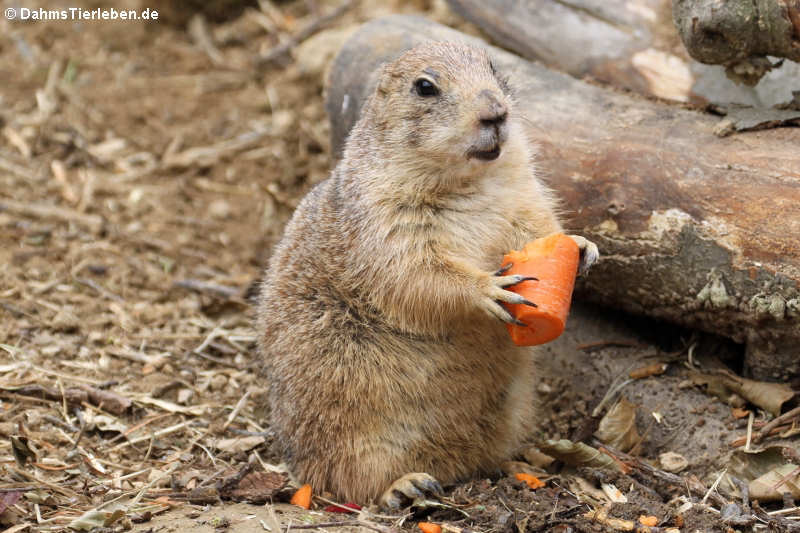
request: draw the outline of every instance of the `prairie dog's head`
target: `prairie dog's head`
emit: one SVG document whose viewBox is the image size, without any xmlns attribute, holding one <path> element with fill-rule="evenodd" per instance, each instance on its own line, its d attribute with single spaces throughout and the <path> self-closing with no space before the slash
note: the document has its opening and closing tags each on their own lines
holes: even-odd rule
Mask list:
<svg viewBox="0 0 800 533">
<path fill-rule="evenodd" d="M 503 157 L 505 145 L 514 120 L 509 89 L 503 78 L 499 76 L 485 50 L 463 44 L 444 42 L 432 42 L 415 47 L 384 67 L 376 89 L 373 111 L 381 142 L 389 149 L 412 155 L 454 170 L 463 165 L 468 169 L 479 169 Z"/>
</svg>

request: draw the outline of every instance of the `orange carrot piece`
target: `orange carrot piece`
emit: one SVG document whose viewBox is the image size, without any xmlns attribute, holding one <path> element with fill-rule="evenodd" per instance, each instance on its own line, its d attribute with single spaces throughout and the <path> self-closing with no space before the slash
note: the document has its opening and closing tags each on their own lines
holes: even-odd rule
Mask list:
<svg viewBox="0 0 800 533">
<path fill-rule="evenodd" d="M 442 529 L 439 525 L 433 523 L 423 522 L 418 522 L 418 526 L 422 531 L 424 533 L 441 533 Z"/>
<path fill-rule="evenodd" d="M 531 280 L 520 283 L 507 289 L 521 295 L 538 306 L 534 307 L 523 304 L 504 304 L 511 314 L 528 326 L 507 325 L 512 341 L 519 346 L 531 346 L 545 343 L 555 339 L 563 332 L 570 306 L 579 261 L 580 251 L 574 240 L 563 234 L 556 234 L 527 243 L 522 251 L 512 251 L 504 256 L 502 266 L 513 264 L 505 275 L 518 274 L 535 277 L 538 281 Z"/>
<path fill-rule="evenodd" d="M 638 519 L 641 524 L 645 526 L 652 527 L 657 526 L 658 522 L 658 518 L 654 516 L 641 515 Z"/>
<path fill-rule="evenodd" d="M 296 505 L 305 509 L 310 509 L 311 504 L 312 492 L 312 488 L 310 484 L 305 484 L 296 491 L 292 497 L 290 501 L 291 504 Z"/>
<path fill-rule="evenodd" d="M 515 473 L 515 478 L 520 481 L 527 483 L 530 488 L 534 490 L 545 486 L 545 483 L 535 476 L 525 473 Z"/>
</svg>

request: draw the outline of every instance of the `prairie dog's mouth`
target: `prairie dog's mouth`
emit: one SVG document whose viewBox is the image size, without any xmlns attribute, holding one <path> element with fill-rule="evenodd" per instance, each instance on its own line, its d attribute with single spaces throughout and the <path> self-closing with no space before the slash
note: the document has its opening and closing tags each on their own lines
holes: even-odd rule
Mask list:
<svg viewBox="0 0 800 533">
<path fill-rule="evenodd" d="M 480 160 L 489 161 L 497 159 L 501 153 L 501 149 L 499 144 L 495 144 L 493 148 L 489 150 L 473 150 L 468 153 L 468 158 L 475 158 Z"/>
</svg>

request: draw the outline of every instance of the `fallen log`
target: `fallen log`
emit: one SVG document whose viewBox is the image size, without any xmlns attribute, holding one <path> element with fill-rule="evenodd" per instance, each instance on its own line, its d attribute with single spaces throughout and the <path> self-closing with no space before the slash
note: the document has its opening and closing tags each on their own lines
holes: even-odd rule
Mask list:
<svg viewBox="0 0 800 533">
<path fill-rule="evenodd" d="M 689 68 L 689 58 L 681 46 L 671 18 L 670 0 L 579 0 L 572 2 L 559 2 L 551 0 L 498 0 L 491 2 L 479 0 L 448 0 L 448 4 L 455 12 L 484 30 L 497 43 L 525 58 L 539 60 L 547 65 L 577 77 L 590 76 L 597 80 L 645 94 L 681 101 L 689 101 L 694 80 Z"/>
<path fill-rule="evenodd" d="M 789 379 L 800 375 L 800 128 L 781 128 L 722 137 L 714 134 L 720 117 L 594 86 L 489 46 L 494 61 L 516 91 L 517 113 L 524 115 L 528 135 L 538 146 L 538 164 L 544 177 L 565 201 L 567 227 L 596 241 L 603 257 L 577 289 L 579 295 L 597 302 L 727 336 L 746 345 L 746 363 L 753 376 L 762 379 Z M 366 23 L 341 49 L 331 70 L 327 107 L 332 122 L 332 146 L 337 154 L 373 86 L 379 65 L 425 40 L 458 40 L 486 46 L 484 42 L 418 17 L 394 16 Z"/>
<path fill-rule="evenodd" d="M 447 0 L 449 6 L 457 13 L 479 27 L 501 46 L 527 59 L 541 61 L 550 67 L 580 78 L 586 77 L 643 94 L 683 102 L 726 104 L 733 103 L 759 107 L 767 107 L 793 101 L 792 91 L 800 90 L 800 65 L 787 61 L 781 66 L 753 56 L 768 50 L 774 55 L 800 54 L 800 46 L 792 46 L 792 36 L 786 34 L 792 18 L 798 22 L 796 39 L 800 39 L 800 6 L 800 0 L 733 0 L 723 3 L 712 0 L 529 0 L 522 2 L 515 0 Z M 728 78 L 752 84 L 761 79 L 757 88 L 745 87 Z M 726 67 L 706 65 L 701 63 L 723 63 Z M 766 71 L 775 68 L 774 72 L 762 79 Z M 673 8 L 678 27 L 673 22 Z M 682 36 L 688 50 L 681 42 Z"/>
<path fill-rule="evenodd" d="M 682 40 L 688 51 L 698 61 L 709 64 L 721 64 L 727 67 L 728 75 L 754 86 L 773 65 L 767 56 L 782 57 L 800 62 L 800 0 L 729 0 L 721 3 L 715 0 L 674 0 L 673 5 L 673 15 Z"/>
</svg>

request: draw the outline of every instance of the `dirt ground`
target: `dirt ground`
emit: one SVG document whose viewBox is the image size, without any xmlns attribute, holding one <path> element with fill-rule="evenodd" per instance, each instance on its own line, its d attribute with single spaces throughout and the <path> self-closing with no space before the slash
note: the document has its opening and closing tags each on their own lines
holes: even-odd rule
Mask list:
<svg viewBox="0 0 800 533">
<path fill-rule="evenodd" d="M 0 526 L 16 531 L 258 531 L 299 528 L 341 520 L 377 531 L 412 530 L 419 519 L 444 524 L 447 531 L 549 531 L 664 530 L 745 531 L 767 527 L 788 532 L 800 515 L 790 496 L 764 506 L 776 514 L 749 522 L 739 485 L 723 473 L 738 449 L 730 444 L 744 435 L 747 419 L 691 381 L 691 371 L 741 365 L 741 350 L 725 340 L 579 304 L 572 313 L 566 334 L 547 347 L 540 392 L 545 408 L 541 439 L 590 439 L 596 427 L 595 406 L 633 370 L 655 362 L 666 364 L 667 372 L 624 383 L 620 391 L 635 407 L 636 445 L 629 456 L 606 452 L 620 468 L 560 459 L 539 469 L 528 454 L 506 470 L 535 472 L 547 485 L 535 490 L 503 472 L 448 488 L 442 503 L 421 502 L 400 515 L 388 517 L 366 510 L 357 516 L 326 512 L 323 494 L 309 512 L 286 504 L 294 488 L 275 472 L 281 460 L 273 454 L 264 397 L 268 386 L 258 374 L 250 299 L 270 250 L 299 199 L 330 171 L 329 127 L 323 108 L 325 64 L 357 23 L 392 12 L 418 12 L 466 31 L 477 32 L 448 11 L 444 2 L 353 2 L 328 24 L 304 35 L 342 2 L 296 0 L 263 3 L 225 21 L 211 13 L 187 23 L 185 3 L 165 3 L 162 21 L 0 21 L 0 421 Z M 679 472 L 658 459 L 664 452 L 676 452 L 687 462 Z M 780 435 L 785 446 L 797 451 L 799 438 L 789 429 Z M 636 522 L 641 515 L 657 517 L 652 529 Z M 162 7 L 130 0 L 115 7 Z M 244 495 L 233 490 L 249 478 L 252 490 Z M 0 0 L 3 11 L 21 3 Z M 764 411 L 753 409 L 758 428 Z M 86 0 L 86 9 L 106 6 Z"/>
</svg>

